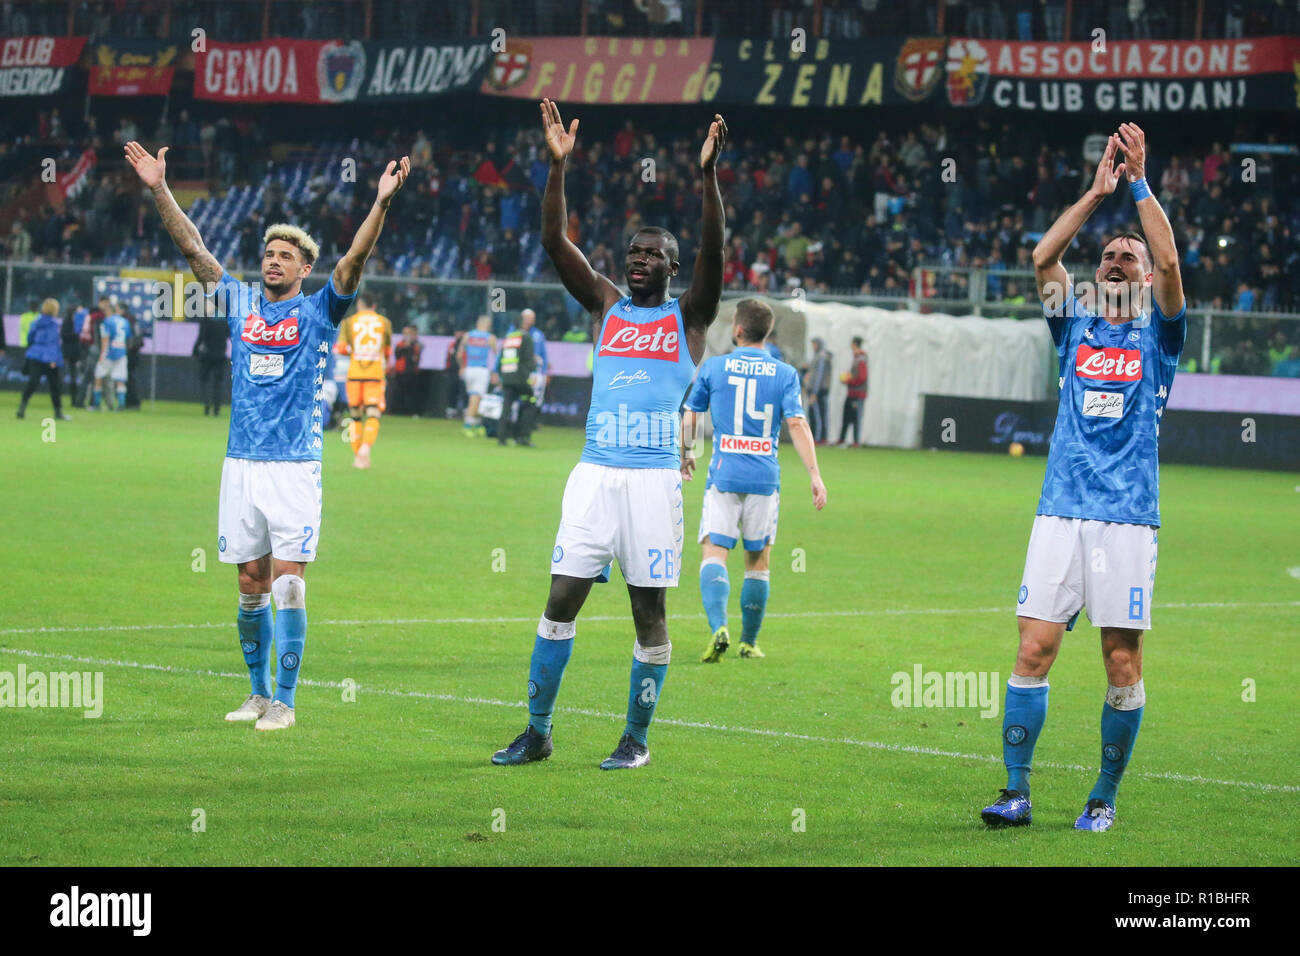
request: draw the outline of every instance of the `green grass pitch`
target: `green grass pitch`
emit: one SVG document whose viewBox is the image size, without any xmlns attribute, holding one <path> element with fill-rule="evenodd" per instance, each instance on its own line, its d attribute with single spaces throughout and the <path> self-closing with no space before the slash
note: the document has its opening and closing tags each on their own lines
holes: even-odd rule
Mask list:
<svg viewBox="0 0 1300 956">
<path fill-rule="evenodd" d="M 355 470 L 337 433 L 326 444 L 320 557 L 307 575 L 310 622 L 294 730 L 265 735 L 221 720 L 249 691 L 235 632 L 236 573 L 216 560 L 216 504 L 227 425 L 179 403 L 121 415 L 78 413 L 47 442 L 48 398 L 39 395 L 20 423 L 13 392 L 0 395 L 4 501 L 0 671 L 102 671 L 105 703 L 98 720 L 62 708 L 0 710 L 0 862 L 4 865 L 315 864 L 1294 865 L 1300 816 L 1300 626 L 1296 475 L 1180 466 L 1163 468 L 1159 577 L 1145 661 L 1149 706 L 1109 834 L 1072 832 L 1096 771 L 1104 678 L 1095 628 L 1070 634 L 1052 673 L 1051 710 L 1036 756 L 1032 828 L 987 832 L 976 817 L 1004 781 L 1000 752 L 1002 688 L 1015 657 L 1014 599 L 1043 471 L 1043 459 L 883 450 L 820 450 L 831 503 L 815 514 L 794 450 L 784 448 L 785 492 L 763 645 L 767 660 L 698 664 L 707 636 L 697 587 L 698 545 L 688 543 L 681 587 L 667 598 L 675 653 L 651 732 L 652 765 L 632 773 L 597 770 L 621 734 L 633 637 L 622 578 L 592 591 L 559 700 L 552 760 L 520 768 L 495 768 L 487 758 L 523 729 L 528 657 L 545 594 L 563 484 L 581 449 L 578 429 L 543 428 L 532 451 L 465 439 L 455 423 L 386 419 L 369 473 Z M 998 672 L 998 716 L 982 719 L 977 708 L 894 708 L 891 674 L 924 670 Z M 698 523 L 703 476 L 686 486 L 688 542 Z M 739 556 L 732 557 L 732 618 L 738 624 Z"/>
</svg>

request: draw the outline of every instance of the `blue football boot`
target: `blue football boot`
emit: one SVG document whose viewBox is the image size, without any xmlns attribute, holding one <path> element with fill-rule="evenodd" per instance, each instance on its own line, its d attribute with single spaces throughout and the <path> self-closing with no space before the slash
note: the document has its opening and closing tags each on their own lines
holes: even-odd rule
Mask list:
<svg viewBox="0 0 1300 956">
<path fill-rule="evenodd" d="M 981 818 L 983 822 L 993 827 L 1020 826 L 1028 825 L 1032 822 L 1031 805 L 1029 798 L 1016 790 L 1002 789 L 1000 797 L 992 804 L 981 811 Z"/>
<path fill-rule="evenodd" d="M 1095 798 L 1088 801 L 1083 812 L 1076 820 L 1073 827 L 1075 830 L 1102 831 L 1110 829 L 1115 819 L 1115 808 L 1101 799 Z"/>
<path fill-rule="evenodd" d="M 493 764 L 502 765 L 518 765 L 530 762 L 544 760 L 551 756 L 553 748 L 551 734 L 541 735 L 529 724 L 523 732 L 507 747 L 494 753 L 491 759 Z"/>
</svg>

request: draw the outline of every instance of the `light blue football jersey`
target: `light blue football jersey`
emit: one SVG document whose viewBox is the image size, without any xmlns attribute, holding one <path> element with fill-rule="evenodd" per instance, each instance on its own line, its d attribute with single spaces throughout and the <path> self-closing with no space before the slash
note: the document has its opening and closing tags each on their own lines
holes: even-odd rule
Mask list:
<svg viewBox="0 0 1300 956">
<path fill-rule="evenodd" d="M 126 355 L 128 342 L 130 338 L 130 323 L 124 316 L 115 313 L 103 319 L 100 328 L 100 336 L 108 338 L 108 346 L 104 357 L 110 360 L 116 360 Z"/>
<path fill-rule="evenodd" d="M 341 296 L 335 289 L 331 277 L 320 291 L 305 297 L 302 293 L 280 302 L 270 302 L 257 290 L 224 272 L 216 288 L 217 314 L 227 319 L 231 334 L 232 396 L 227 457 L 273 461 L 321 460 L 323 443 L 322 386 L 331 369 L 331 349 L 337 337 L 337 329 L 356 296 Z"/>
<path fill-rule="evenodd" d="M 489 367 L 492 355 L 491 342 L 491 333 L 475 329 L 467 332 L 463 340 L 466 354 L 466 367 Z"/>
<path fill-rule="evenodd" d="M 1072 293 L 1058 312 L 1044 311 L 1058 352 L 1060 383 L 1059 405 L 1037 514 L 1158 526 L 1158 447 L 1159 427 L 1186 336 L 1186 306 L 1174 317 L 1167 319 L 1153 303 L 1153 314 L 1115 326 L 1082 307 Z"/>
<path fill-rule="evenodd" d="M 798 372 L 791 366 L 773 358 L 765 348 L 739 347 L 730 353 L 711 357 L 703 363 L 685 407 L 696 412 L 710 411 L 713 428 L 713 449 L 706 485 L 725 492 L 772 494 L 779 490 L 779 470 L 778 449 L 781 424 L 787 418 L 803 415 Z"/>
<path fill-rule="evenodd" d="M 580 460 L 602 465 L 633 468 L 680 468 L 680 406 L 696 368 L 686 344 L 684 323 L 678 299 L 672 298 L 653 308 L 635 307 L 628 296 L 613 305 L 603 319 L 593 363 L 592 399 L 586 425 L 586 443 Z"/>
</svg>

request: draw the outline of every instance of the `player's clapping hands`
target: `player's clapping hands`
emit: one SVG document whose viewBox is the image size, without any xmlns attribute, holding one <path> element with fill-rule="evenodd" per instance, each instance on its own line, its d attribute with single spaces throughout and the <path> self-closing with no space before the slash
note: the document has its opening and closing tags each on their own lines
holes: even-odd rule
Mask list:
<svg viewBox="0 0 1300 956">
<path fill-rule="evenodd" d="M 405 156 L 399 162 L 390 161 L 385 171 L 380 177 L 379 181 L 377 198 L 380 203 L 386 206 L 394 195 L 401 189 L 410 171 L 410 162 L 409 157 Z"/>
<path fill-rule="evenodd" d="M 1146 152 L 1144 131 L 1134 123 L 1124 123 L 1120 125 L 1118 137 L 1121 143 L 1125 158 L 1125 162 L 1120 168 L 1126 170 L 1129 182 L 1134 182 L 1145 177 L 1145 160 Z"/>
<path fill-rule="evenodd" d="M 1103 196 L 1113 193 L 1125 168 L 1125 163 L 1120 163 L 1119 167 L 1114 166 L 1115 155 L 1120 145 L 1120 141 L 1118 135 L 1112 134 L 1108 139 L 1103 155 L 1098 165 L 1093 184 L 1093 189 L 1096 194 Z"/>
<path fill-rule="evenodd" d="M 165 155 L 169 147 L 164 146 L 159 151 L 156 157 L 152 156 L 137 141 L 129 141 L 124 148 L 125 158 L 130 163 L 146 186 L 152 189 L 162 184 L 165 178 Z"/>
</svg>

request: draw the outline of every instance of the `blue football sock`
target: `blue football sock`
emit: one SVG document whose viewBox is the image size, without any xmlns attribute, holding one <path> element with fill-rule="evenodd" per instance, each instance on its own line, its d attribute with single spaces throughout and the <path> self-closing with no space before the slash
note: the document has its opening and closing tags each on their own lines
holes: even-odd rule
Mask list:
<svg viewBox="0 0 1300 956">
<path fill-rule="evenodd" d="M 631 667 L 627 720 L 624 731 L 643 745 L 648 745 L 648 729 L 653 717 L 666 674 L 671 644 L 645 649 L 638 648 Z M 648 663 L 639 659 L 640 655 L 663 661 L 662 663 Z"/>
<path fill-rule="evenodd" d="M 293 709 L 301 661 L 305 643 L 307 616 L 305 608 L 277 608 L 275 620 L 276 652 L 278 656 L 275 699 Z"/>
<path fill-rule="evenodd" d="M 551 732 L 552 717 L 561 681 L 573 648 L 577 622 L 552 622 L 544 617 L 539 622 L 538 630 L 530 663 L 528 690 L 529 724 L 539 733 L 545 735 Z"/>
<path fill-rule="evenodd" d="M 711 561 L 700 565 L 700 593 L 711 633 L 727 624 L 727 604 L 729 599 L 730 585 L 728 571 L 725 563 Z"/>
<path fill-rule="evenodd" d="M 1145 699 L 1143 686 L 1140 682 L 1132 687 L 1119 688 L 1111 687 L 1104 705 L 1101 718 L 1102 756 L 1100 773 L 1088 799 L 1101 799 L 1113 807 L 1116 803 L 1117 789 L 1130 758 L 1143 716 Z M 1112 706 L 1112 701 L 1118 702 L 1123 709 Z"/>
<path fill-rule="evenodd" d="M 102 389 L 94 389 L 92 399 L 92 407 L 99 407 L 102 399 Z"/>
<path fill-rule="evenodd" d="M 116 389 L 116 406 L 115 410 L 122 410 L 125 406 L 126 391 L 125 386 L 121 386 Z"/>
<path fill-rule="evenodd" d="M 1003 733 L 1003 754 L 1008 776 L 1007 790 L 1017 790 L 1028 797 L 1030 791 L 1029 778 L 1034 749 L 1047 715 L 1049 686 L 1046 682 L 1030 686 L 1017 686 L 1009 681 L 1005 699 Z"/>
<path fill-rule="evenodd" d="M 240 606 L 237 617 L 237 626 L 242 651 L 250 675 L 251 693 L 271 698 L 270 659 L 271 646 L 274 635 L 274 622 L 269 595 L 241 595 Z"/>
<path fill-rule="evenodd" d="M 741 591 L 742 623 L 742 634 L 741 641 L 751 645 L 755 643 L 763 621 L 768 600 L 770 587 L 767 571 L 746 571 Z"/>
</svg>

